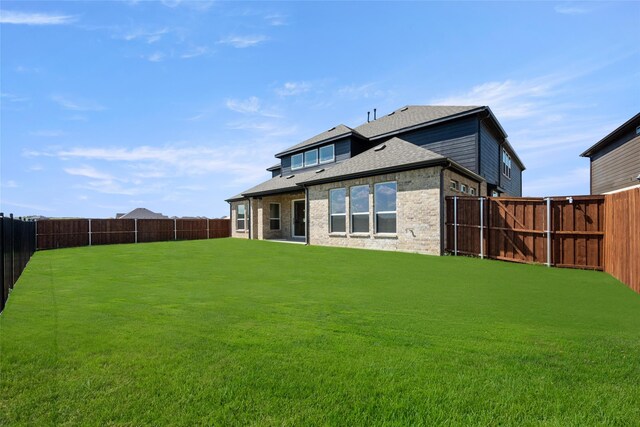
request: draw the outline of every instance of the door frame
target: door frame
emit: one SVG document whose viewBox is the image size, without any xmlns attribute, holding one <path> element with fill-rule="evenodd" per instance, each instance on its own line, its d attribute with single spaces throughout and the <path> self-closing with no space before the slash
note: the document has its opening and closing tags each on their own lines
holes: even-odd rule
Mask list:
<svg viewBox="0 0 640 427">
<path fill-rule="evenodd" d="M 292 238 L 306 238 L 306 218 L 307 214 L 306 209 L 306 199 L 296 199 L 291 201 L 291 211 L 292 212 L 291 219 L 291 234 Z M 304 215 L 302 219 L 304 226 L 304 235 L 295 235 L 295 218 L 296 213 L 295 208 L 295 202 L 304 202 Z"/>
</svg>

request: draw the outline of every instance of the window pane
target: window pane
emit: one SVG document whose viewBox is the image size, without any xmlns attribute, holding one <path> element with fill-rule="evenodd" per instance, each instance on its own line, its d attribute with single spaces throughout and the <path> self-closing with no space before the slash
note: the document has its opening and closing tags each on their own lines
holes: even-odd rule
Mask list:
<svg viewBox="0 0 640 427">
<path fill-rule="evenodd" d="M 333 215 L 335 216 L 331 216 L 331 225 L 330 232 L 346 232 L 346 215 Z"/>
<path fill-rule="evenodd" d="M 377 233 L 396 233 L 396 215 L 394 212 L 389 214 L 376 214 L 377 220 Z"/>
<path fill-rule="evenodd" d="M 280 220 L 278 219 L 271 219 L 270 222 L 270 229 L 273 230 L 279 230 L 280 228 Z"/>
<path fill-rule="evenodd" d="M 271 204 L 270 205 L 270 219 L 279 219 L 280 217 L 280 205 L 278 204 L 273 203 Z"/>
<path fill-rule="evenodd" d="M 244 219 L 239 219 L 238 221 L 237 219 L 236 229 L 239 230 L 243 230 L 245 229 L 244 222 L 245 222 Z"/>
<path fill-rule="evenodd" d="M 322 163 L 326 162 L 330 162 L 334 160 L 334 145 L 332 144 L 327 146 L 319 148 L 320 156 L 320 162 Z"/>
<path fill-rule="evenodd" d="M 245 215 L 245 206 L 243 203 L 242 205 L 238 205 L 237 210 L 237 215 L 238 219 L 244 219 Z"/>
<path fill-rule="evenodd" d="M 315 150 L 311 150 L 304 153 L 304 160 L 305 166 L 309 166 L 314 165 L 318 163 L 318 153 L 317 149 L 313 149 Z"/>
<path fill-rule="evenodd" d="M 351 187 L 350 192 L 350 204 L 352 213 L 363 213 L 369 211 L 369 185 L 359 186 Z"/>
<path fill-rule="evenodd" d="M 302 168 L 303 166 L 303 154 L 301 153 L 295 155 L 291 157 L 291 168 L 294 169 Z"/>
<path fill-rule="evenodd" d="M 334 189 L 330 190 L 330 214 L 346 213 L 346 205 L 345 201 L 346 197 L 346 188 L 340 188 L 338 189 Z"/>
<path fill-rule="evenodd" d="M 397 186 L 395 182 L 388 183 L 375 184 L 375 212 L 396 211 L 396 200 Z"/>
<path fill-rule="evenodd" d="M 369 232 L 369 215 L 352 215 L 351 218 L 352 228 L 352 232 L 356 233 L 361 232 Z"/>
</svg>

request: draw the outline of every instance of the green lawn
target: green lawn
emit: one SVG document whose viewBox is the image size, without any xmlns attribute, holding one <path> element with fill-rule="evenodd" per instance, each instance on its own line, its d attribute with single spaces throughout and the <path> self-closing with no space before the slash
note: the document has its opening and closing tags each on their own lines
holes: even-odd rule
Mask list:
<svg viewBox="0 0 640 427">
<path fill-rule="evenodd" d="M 640 425 L 640 296 L 604 273 L 523 265 L 474 259 L 318 247 L 222 238 L 218 240 L 105 246 L 37 252 L 19 281 L 0 320 L 0 425 L 319 425 Z"/>
</svg>

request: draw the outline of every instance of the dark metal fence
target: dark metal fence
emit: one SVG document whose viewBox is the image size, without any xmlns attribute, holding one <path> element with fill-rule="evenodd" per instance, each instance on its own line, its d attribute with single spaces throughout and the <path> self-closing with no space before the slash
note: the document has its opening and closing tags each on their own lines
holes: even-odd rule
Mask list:
<svg viewBox="0 0 640 427">
<path fill-rule="evenodd" d="M 0 312 L 4 309 L 11 289 L 13 288 L 35 250 L 36 244 L 36 231 L 35 222 L 31 221 L 24 221 L 20 219 L 15 219 L 12 214 L 7 218 L 0 212 L 0 243 L 2 290 L 0 298 Z"/>
</svg>

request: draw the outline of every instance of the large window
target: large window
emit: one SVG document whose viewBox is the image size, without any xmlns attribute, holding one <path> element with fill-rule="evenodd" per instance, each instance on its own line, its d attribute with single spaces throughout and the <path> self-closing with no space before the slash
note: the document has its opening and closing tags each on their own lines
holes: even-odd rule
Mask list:
<svg viewBox="0 0 640 427">
<path fill-rule="evenodd" d="M 312 150 L 306 151 L 304 154 L 304 166 L 306 167 L 316 165 L 318 164 L 318 152 L 317 148 Z"/>
<path fill-rule="evenodd" d="M 397 213 L 396 209 L 397 189 L 397 182 L 375 183 L 374 194 L 374 207 L 375 217 L 376 233 L 396 233 L 396 221 Z"/>
<path fill-rule="evenodd" d="M 291 168 L 292 170 L 299 169 L 303 167 L 303 153 L 298 153 L 300 154 L 296 154 L 291 157 Z"/>
<path fill-rule="evenodd" d="M 280 216 L 280 210 L 281 205 L 278 203 L 271 203 L 270 206 L 270 230 L 280 230 L 281 217 Z"/>
<path fill-rule="evenodd" d="M 346 232 L 346 188 L 338 188 L 329 190 L 330 210 L 330 215 L 329 232 Z"/>
<path fill-rule="evenodd" d="M 324 163 L 333 162 L 335 159 L 335 153 L 334 144 L 332 144 L 320 148 L 319 150 L 320 158 L 320 163 Z"/>
<path fill-rule="evenodd" d="M 350 192 L 351 232 L 354 233 L 358 233 L 369 232 L 369 185 L 363 185 L 351 187 Z"/>
<path fill-rule="evenodd" d="M 505 176 L 509 178 L 511 178 L 511 159 L 510 155 L 505 151 L 507 150 L 503 150 L 503 154 L 502 158 L 503 162 L 502 167 L 502 171 Z"/>
<path fill-rule="evenodd" d="M 238 231 L 242 231 L 246 229 L 246 208 L 245 204 L 241 204 L 237 206 L 236 217 L 237 221 L 236 228 Z"/>
</svg>

